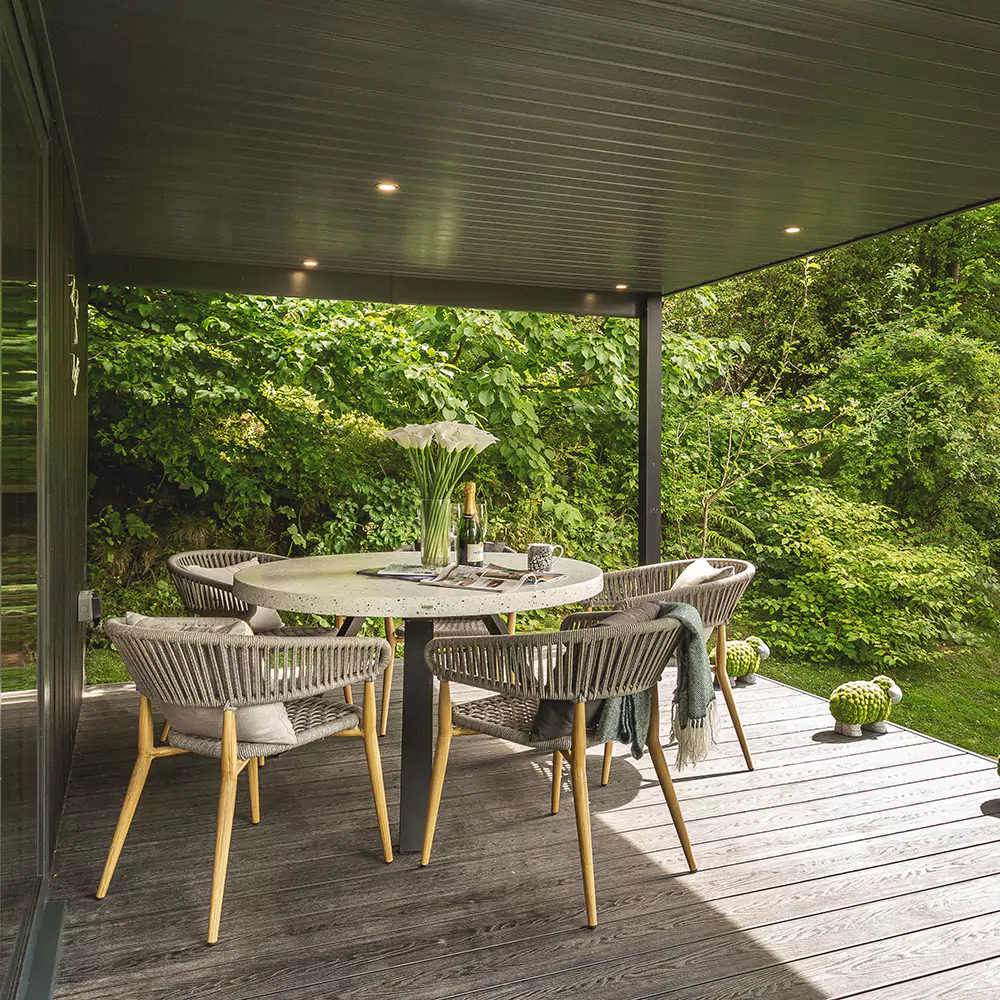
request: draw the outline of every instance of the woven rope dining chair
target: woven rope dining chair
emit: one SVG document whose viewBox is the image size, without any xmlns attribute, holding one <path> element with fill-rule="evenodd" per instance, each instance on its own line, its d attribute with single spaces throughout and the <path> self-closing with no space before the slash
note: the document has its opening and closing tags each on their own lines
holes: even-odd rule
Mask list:
<svg viewBox="0 0 1000 1000">
<path fill-rule="evenodd" d="M 240 549 L 212 549 L 188 551 L 170 556 L 167 561 L 168 571 L 187 612 L 203 616 L 234 616 L 249 621 L 259 608 L 235 597 L 232 584 L 221 581 L 208 581 L 195 570 L 199 568 L 214 569 L 236 565 L 256 558 L 261 564 L 284 560 L 289 557 L 271 553 Z M 392 619 L 386 618 L 384 622 L 386 637 L 391 646 L 390 658 L 383 677 L 380 734 L 386 735 L 392 677 L 395 655 L 395 645 L 392 635 Z M 342 691 L 347 704 L 353 704 L 353 695 L 349 684 Z M 275 634 L 277 629 L 266 629 L 257 634 Z M 165 725 L 161 739 L 165 740 L 169 729 Z"/>
<path fill-rule="evenodd" d="M 167 560 L 167 569 L 186 611 L 192 614 L 213 617 L 237 617 L 246 620 L 256 611 L 256 607 L 240 600 L 233 595 L 233 586 L 222 581 L 208 581 L 194 570 L 201 569 L 219 569 L 240 564 L 256 558 L 261 564 L 285 560 L 286 556 L 253 550 L 237 549 L 211 549 L 190 551 L 171 555 Z"/>
<path fill-rule="evenodd" d="M 490 633 L 481 618 L 456 617 L 435 619 L 434 624 L 434 635 L 441 636 L 489 635 Z M 389 693 L 391 685 L 393 663 L 390 662 L 383 685 L 381 725 L 381 734 L 385 736 L 390 702 Z M 405 642 L 405 630 L 403 625 L 397 625 L 393 618 L 386 618 L 384 624 L 386 637 L 395 652 L 396 642 Z M 500 542 L 488 541 L 484 543 L 485 553 L 515 553 L 518 551 Z M 516 628 L 516 612 L 510 612 L 506 619 L 508 633 L 512 634 Z M 397 552 L 411 552 L 420 550 L 416 543 L 411 543 L 393 550 Z"/>
<path fill-rule="evenodd" d="M 104 626 L 131 675 L 140 694 L 138 752 L 96 896 L 106 895 L 151 765 L 154 759 L 189 752 L 221 759 L 221 777 L 207 943 L 218 940 L 235 805 L 237 778 L 244 769 L 248 770 L 252 823 L 260 822 L 258 760 L 333 735 L 363 737 L 385 862 L 393 860 L 376 725 L 374 678 L 383 671 L 390 655 L 387 642 L 379 638 L 340 638 L 330 635 L 290 637 L 222 634 L 195 629 L 176 631 L 127 625 L 122 619 L 110 619 Z M 168 746 L 154 746 L 151 701 L 190 708 L 222 709 L 221 740 L 170 730 Z M 284 705 L 295 736 L 296 744 L 249 743 L 238 740 L 236 710 L 243 707 L 280 704 Z M 363 710 L 324 698 L 324 693 L 351 683 L 364 683 Z M 232 623 L 232 619 L 205 620 L 205 626 Z"/>
<path fill-rule="evenodd" d="M 586 772 L 586 748 L 600 741 L 586 727 L 586 702 L 649 691 L 652 700 L 647 742 L 656 773 L 691 872 L 696 866 L 684 822 L 660 742 L 657 684 L 679 641 L 680 629 L 671 619 L 549 633 L 434 639 L 425 647 L 427 667 L 440 679 L 438 732 L 421 860 L 421 866 L 429 864 L 452 736 L 469 733 L 487 734 L 539 750 L 553 750 L 553 769 L 561 775 L 563 756 L 569 756 L 588 926 L 597 926 L 597 908 Z M 547 741 L 532 740 L 530 730 L 541 699 L 574 701 L 572 735 Z M 452 706 L 450 688 L 452 681 L 496 692 L 492 697 Z"/>
<path fill-rule="evenodd" d="M 716 657 L 713 669 L 733 724 L 748 770 L 754 770 L 753 761 L 742 727 L 726 666 L 727 627 L 739 601 L 753 580 L 756 570 L 754 564 L 738 559 L 711 558 L 707 561 L 716 567 L 731 567 L 734 573 L 726 578 L 676 590 L 670 589 L 682 571 L 695 560 L 674 561 L 604 573 L 604 590 L 591 602 L 594 607 L 626 607 L 641 603 L 666 601 L 690 604 L 698 610 L 705 628 L 716 630 Z M 606 744 L 601 784 L 608 784 L 613 744 Z"/>
</svg>

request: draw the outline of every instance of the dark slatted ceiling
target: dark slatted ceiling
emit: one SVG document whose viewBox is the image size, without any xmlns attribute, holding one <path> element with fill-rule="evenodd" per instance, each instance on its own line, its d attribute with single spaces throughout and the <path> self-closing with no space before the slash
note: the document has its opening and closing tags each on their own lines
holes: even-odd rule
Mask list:
<svg viewBox="0 0 1000 1000">
<path fill-rule="evenodd" d="M 1000 196 L 1000 2 L 996 0 L 491 0 L 169 0 L 43 0 L 94 250 L 99 254 L 289 266 L 308 256 L 341 271 L 606 289 L 621 281 L 645 290 L 678 289 Z M 399 194 L 380 197 L 372 184 L 384 176 L 400 182 Z M 792 223 L 804 229 L 797 237 L 782 233 Z"/>
</svg>

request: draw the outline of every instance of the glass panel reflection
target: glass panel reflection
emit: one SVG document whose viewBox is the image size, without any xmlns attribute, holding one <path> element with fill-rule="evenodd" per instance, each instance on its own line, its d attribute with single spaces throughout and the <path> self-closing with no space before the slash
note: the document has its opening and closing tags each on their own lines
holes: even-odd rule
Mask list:
<svg viewBox="0 0 1000 1000">
<path fill-rule="evenodd" d="M 2 106 L 2 152 L 0 186 L 2 198 L 2 274 L 0 368 L 0 434 L 0 656 L 0 858 L 0 976 L 6 966 L 37 874 L 36 757 L 37 715 L 36 675 L 37 639 L 37 520 L 38 346 L 36 268 L 36 233 L 40 174 L 38 149 L 7 72 L 0 81 Z"/>
</svg>

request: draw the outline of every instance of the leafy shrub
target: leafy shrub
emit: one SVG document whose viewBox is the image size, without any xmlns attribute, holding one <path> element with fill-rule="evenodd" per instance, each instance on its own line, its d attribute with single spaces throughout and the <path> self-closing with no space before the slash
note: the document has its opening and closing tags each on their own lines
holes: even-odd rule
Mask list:
<svg viewBox="0 0 1000 1000">
<path fill-rule="evenodd" d="M 850 410 L 853 422 L 841 437 L 829 467 L 842 486 L 861 499 L 886 501 L 906 516 L 934 524 L 960 520 L 973 524 L 993 539 L 1000 535 L 1000 354 L 992 346 L 960 334 L 946 333 L 931 327 L 913 329 L 896 324 L 856 343 L 845 355 L 836 371 L 818 391 L 836 405 Z"/>
<path fill-rule="evenodd" d="M 787 657 L 831 662 L 843 659 L 875 668 L 892 667 L 919 658 L 934 658 L 944 644 L 970 642 L 977 628 L 994 622 L 1000 590 L 995 573 L 939 545 L 922 542 L 912 524 L 902 523 L 884 506 L 845 499 L 826 486 L 805 485 L 768 494 L 754 518 L 757 540 L 755 552 L 762 565 L 744 604 L 744 614 L 756 621 L 778 652 Z"/>
</svg>

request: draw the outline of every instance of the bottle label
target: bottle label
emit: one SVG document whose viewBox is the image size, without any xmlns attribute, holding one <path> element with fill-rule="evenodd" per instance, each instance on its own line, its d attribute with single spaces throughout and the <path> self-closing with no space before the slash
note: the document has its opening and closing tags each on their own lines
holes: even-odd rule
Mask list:
<svg viewBox="0 0 1000 1000">
<path fill-rule="evenodd" d="M 469 564 L 476 565 L 483 563 L 485 554 L 484 549 L 484 543 L 469 543 L 467 549 L 467 557 Z"/>
</svg>

